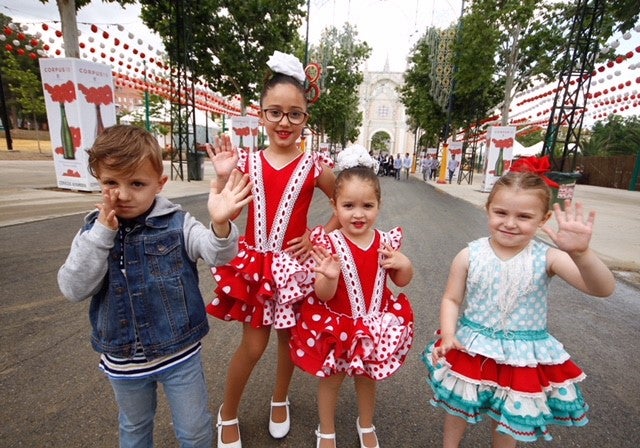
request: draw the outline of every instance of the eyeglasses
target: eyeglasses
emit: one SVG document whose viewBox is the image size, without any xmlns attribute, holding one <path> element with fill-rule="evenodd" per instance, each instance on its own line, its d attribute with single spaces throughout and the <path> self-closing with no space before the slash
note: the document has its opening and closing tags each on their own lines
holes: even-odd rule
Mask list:
<svg viewBox="0 0 640 448">
<path fill-rule="evenodd" d="M 263 109 L 264 118 L 269 122 L 278 123 L 281 121 L 284 116 L 286 116 L 290 124 L 294 125 L 298 125 L 303 123 L 308 116 L 307 112 L 297 111 L 284 112 L 277 109 Z"/>
</svg>

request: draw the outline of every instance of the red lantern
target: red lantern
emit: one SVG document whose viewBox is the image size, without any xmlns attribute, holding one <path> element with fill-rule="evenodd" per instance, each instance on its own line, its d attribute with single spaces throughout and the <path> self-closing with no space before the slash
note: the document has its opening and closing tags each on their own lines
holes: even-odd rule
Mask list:
<svg viewBox="0 0 640 448">
<path fill-rule="evenodd" d="M 114 44 L 115 46 L 119 46 L 120 44 L 120 40 L 118 38 L 114 38 Z"/>
<path fill-rule="evenodd" d="M 8 52 L 12 52 L 13 50 L 13 46 L 11 44 L 7 44 L 5 47 L 5 48 Z"/>
<path fill-rule="evenodd" d="M 11 36 L 13 32 L 10 27 L 5 27 L 4 30 L 4 34 L 7 36 Z"/>
<path fill-rule="evenodd" d="M 25 54 L 25 50 L 23 48 L 19 48 L 17 51 L 17 53 L 21 56 L 23 56 Z"/>
<path fill-rule="evenodd" d="M 109 38 L 109 36 L 108 32 L 104 31 L 102 35 L 105 40 Z"/>
<path fill-rule="evenodd" d="M 94 24 L 92 24 L 90 28 L 92 32 L 96 33 L 98 31 L 98 27 Z"/>
<path fill-rule="evenodd" d="M 21 41 L 26 39 L 26 37 L 24 33 L 19 33 L 17 36 L 20 41 L 21 39 Z"/>
<path fill-rule="evenodd" d="M 619 55 L 616 59 L 616 63 L 620 64 L 621 63 L 625 60 L 624 57 L 620 56 Z"/>
<path fill-rule="evenodd" d="M 59 30 L 57 30 L 56 29 L 55 34 L 58 38 L 62 37 L 63 33 Z"/>
<path fill-rule="evenodd" d="M 44 23 L 42 25 L 42 29 L 46 31 L 49 29 L 48 25 Z"/>
</svg>

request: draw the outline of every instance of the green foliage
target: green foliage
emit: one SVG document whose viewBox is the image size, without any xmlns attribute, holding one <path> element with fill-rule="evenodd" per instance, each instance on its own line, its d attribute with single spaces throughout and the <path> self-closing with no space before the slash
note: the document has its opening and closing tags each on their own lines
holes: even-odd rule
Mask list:
<svg viewBox="0 0 640 448">
<path fill-rule="evenodd" d="M 588 140 L 584 138 L 580 145 L 584 156 L 631 155 L 636 154 L 640 148 L 640 116 L 633 116 L 624 118 L 616 115 L 612 115 L 604 122 L 600 121 L 595 124 L 592 130 L 591 136 Z"/>
<path fill-rule="evenodd" d="M 542 131 L 533 132 L 525 135 L 521 137 L 516 137 L 517 141 L 525 147 L 529 147 L 539 142 L 544 140 L 545 132 L 547 131 L 541 130 Z"/>
<path fill-rule="evenodd" d="M 369 56 L 371 49 L 366 43 L 358 41 L 356 29 L 346 22 L 341 31 L 333 27 L 324 29 L 319 46 L 312 46 L 309 53 L 311 62 L 320 63 L 323 67 L 323 73 L 321 81 L 322 94 L 318 102 L 312 105 L 309 126 L 316 134 L 326 135 L 331 142 L 345 147 L 348 143 L 356 140 L 359 134 L 359 129 L 362 124 L 362 113 L 358 109 L 358 89 L 364 78 L 362 73 L 358 68 Z"/>
<path fill-rule="evenodd" d="M 24 118 L 34 122 L 39 121 L 44 121 L 46 117 L 46 111 L 38 61 L 32 59 L 27 55 L 18 55 L 4 50 L 0 52 L 0 69 L 7 108 L 11 111 L 10 115 L 17 119 Z M 10 17 L 0 14 L 0 25 L 3 28 L 14 21 Z M 29 41 L 36 36 L 25 32 L 25 41 Z M 31 51 L 41 50 L 41 43 Z"/>
<path fill-rule="evenodd" d="M 240 95 L 243 109 L 253 100 L 258 99 L 259 89 L 267 74 L 266 62 L 275 50 L 290 52 L 298 43 L 300 38 L 297 32 L 304 14 L 304 0 L 202 0 L 186 2 L 177 2 L 169 0 L 142 0 L 142 18 L 146 25 L 160 34 L 172 64 L 187 68 L 193 76 L 207 81 L 214 90 L 226 96 Z"/>
<path fill-rule="evenodd" d="M 390 136 L 385 132 L 376 132 L 371 139 L 371 151 L 382 153 L 383 152 L 389 152 L 390 142 Z"/>
<path fill-rule="evenodd" d="M 427 142 L 427 146 L 437 146 L 443 128 L 446 123 L 446 113 L 431 96 L 430 92 L 432 84 L 431 73 L 432 64 L 430 58 L 430 48 L 426 37 L 430 30 L 426 30 L 425 37 L 421 38 L 415 46 L 409 59 L 410 67 L 405 73 L 405 82 L 398 90 L 399 95 L 409 119 L 411 128 L 415 129 L 420 128 L 424 130 L 423 139 Z"/>
</svg>

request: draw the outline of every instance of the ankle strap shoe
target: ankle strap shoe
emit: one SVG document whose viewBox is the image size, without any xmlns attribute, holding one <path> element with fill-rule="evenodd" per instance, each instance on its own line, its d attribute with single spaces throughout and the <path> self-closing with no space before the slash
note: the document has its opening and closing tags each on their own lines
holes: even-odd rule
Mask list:
<svg viewBox="0 0 640 448">
<path fill-rule="evenodd" d="M 221 413 L 222 405 L 221 405 L 218 412 L 217 417 L 217 448 L 242 448 L 241 438 L 240 437 L 239 422 L 238 418 L 223 421 L 221 417 Z M 222 430 L 224 426 L 233 426 L 238 425 L 238 440 L 233 442 L 224 443 L 222 440 Z"/>
<path fill-rule="evenodd" d="M 359 438 L 361 448 L 379 448 L 378 440 L 376 435 L 376 444 L 370 447 L 364 444 L 363 437 L 364 434 L 375 433 L 375 426 L 372 425 L 371 427 L 367 428 L 362 428 L 359 423 L 359 418 L 358 416 L 356 423 L 357 430 Z"/>
<path fill-rule="evenodd" d="M 276 439 L 284 438 L 290 430 L 290 413 L 289 406 L 290 404 L 287 396 L 286 401 L 282 402 L 274 402 L 272 398 L 270 408 L 269 431 L 272 437 Z M 286 419 L 282 422 L 273 422 L 273 407 L 280 407 L 285 406 L 286 415 Z"/>
<path fill-rule="evenodd" d="M 324 434 L 320 432 L 320 426 L 318 426 L 318 428 L 315 432 L 317 439 L 317 441 L 316 448 L 320 448 L 321 440 L 324 439 L 330 439 L 334 440 L 334 447 L 336 446 L 335 441 L 336 436 L 335 433 L 329 434 Z"/>
</svg>

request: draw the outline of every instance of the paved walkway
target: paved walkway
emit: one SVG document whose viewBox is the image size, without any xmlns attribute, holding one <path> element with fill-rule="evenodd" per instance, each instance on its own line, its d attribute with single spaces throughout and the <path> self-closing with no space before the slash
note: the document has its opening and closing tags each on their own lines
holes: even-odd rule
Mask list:
<svg viewBox="0 0 640 448">
<path fill-rule="evenodd" d="M 65 215 L 90 211 L 99 200 L 99 193 L 76 192 L 56 189 L 56 184 L 52 160 L 0 160 L 0 227 Z M 580 185 L 575 187 L 574 200 L 582 202 L 588 210 L 595 210 L 597 214 L 592 247 L 613 270 L 640 273 L 640 192 Z M 482 177 L 475 173 L 473 183 L 451 184 L 441 184 L 429 182 L 431 186 L 445 193 L 471 203 L 483 209 L 488 194 L 481 191 Z M 164 190 L 164 195 L 173 198 L 205 193 L 208 191 L 208 181 L 194 181 L 170 180 Z M 204 179 L 213 178 L 213 170 L 210 164 L 205 164 Z M 165 171 L 170 174 L 170 164 L 166 162 Z M 420 177 L 414 176 L 411 181 L 422 181 Z M 184 171 L 186 179 L 186 165 Z"/>
</svg>

